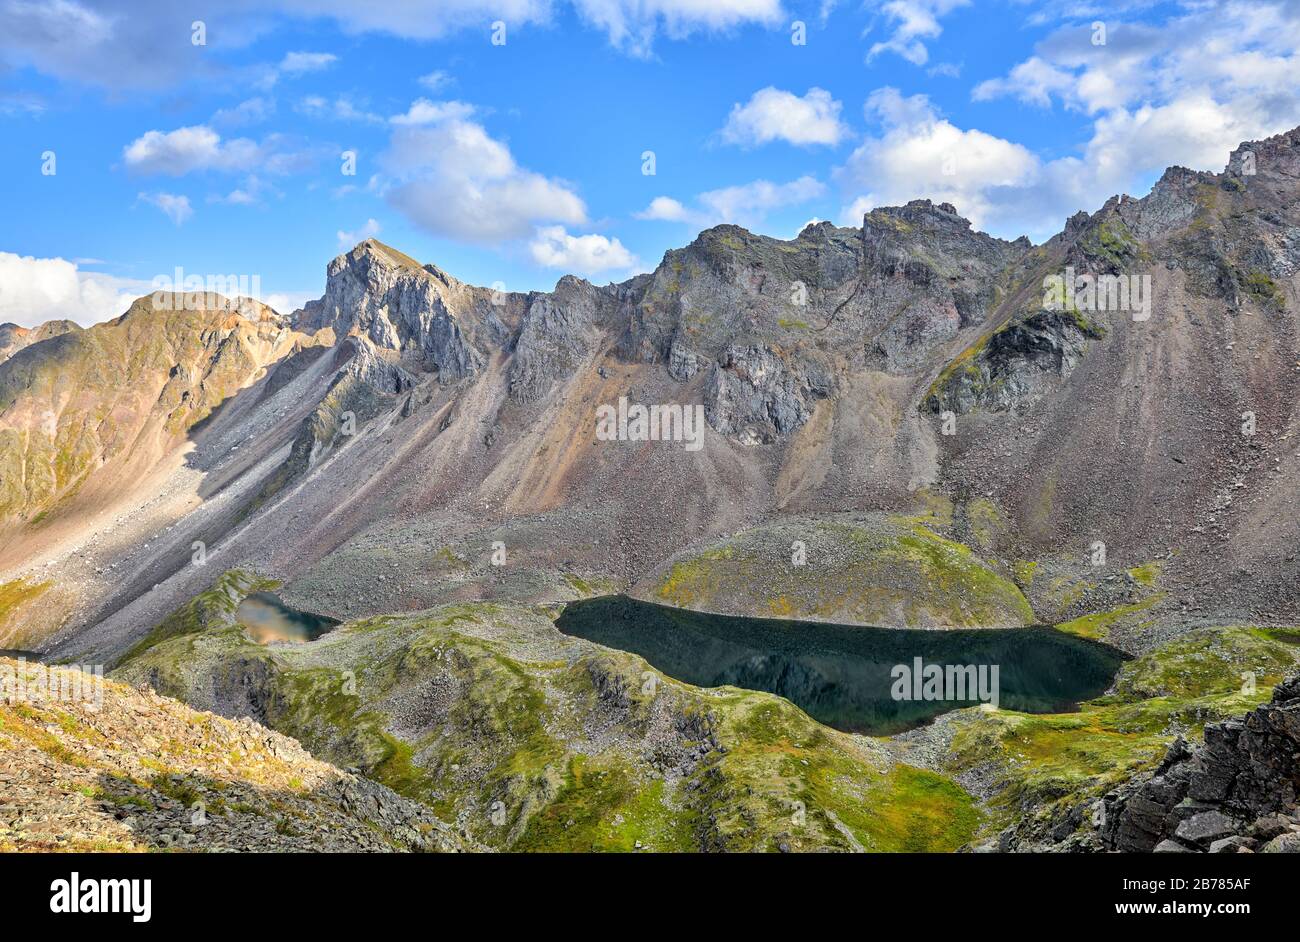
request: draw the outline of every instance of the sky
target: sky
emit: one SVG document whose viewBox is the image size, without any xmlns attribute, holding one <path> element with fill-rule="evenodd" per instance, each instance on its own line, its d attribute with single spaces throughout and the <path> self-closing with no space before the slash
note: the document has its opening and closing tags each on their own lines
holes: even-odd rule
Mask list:
<svg viewBox="0 0 1300 942">
<path fill-rule="evenodd" d="M 567 272 L 604 284 L 655 268 L 666 250 L 687 244 L 704 228 L 726 222 L 788 240 L 813 219 L 858 226 L 865 210 L 924 197 L 953 203 L 976 227 L 1005 238 L 1047 239 L 1080 209 L 1095 211 L 1114 193 L 1144 194 L 1169 164 L 1220 171 L 1235 145 L 1300 126 L 1300 0 L 1171 3 L 992 0 L 424 0 L 386 3 L 349 0 L 0 0 L 0 320 L 29 326 L 58 317 L 89 324 L 122 314 L 132 299 L 176 276 L 243 277 L 251 292 L 285 313 L 322 294 L 328 261 L 370 236 L 468 282 L 514 290 L 548 290 Z"/>
</svg>

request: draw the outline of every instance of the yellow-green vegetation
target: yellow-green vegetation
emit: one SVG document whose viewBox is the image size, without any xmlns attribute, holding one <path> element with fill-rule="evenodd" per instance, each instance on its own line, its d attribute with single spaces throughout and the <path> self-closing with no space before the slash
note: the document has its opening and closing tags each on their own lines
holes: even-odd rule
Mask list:
<svg viewBox="0 0 1300 942">
<path fill-rule="evenodd" d="M 897 763 L 881 771 L 871 770 L 872 759 L 859 741 L 822 727 L 786 701 L 758 694 L 727 690 L 717 736 L 729 747 L 716 772 L 703 778 L 704 796 L 715 810 L 714 827 L 723 844 L 716 849 L 739 850 L 769 849 L 753 826 L 756 821 L 786 822 L 785 837 L 792 849 L 807 849 L 806 832 L 816 829 L 829 836 L 838 833 L 850 847 L 873 851 L 940 851 L 956 849 L 972 839 L 981 818 L 969 795 L 945 776 Z"/>
<path fill-rule="evenodd" d="M 1075 329 L 1088 338 L 1099 339 L 1106 335 L 1105 328 L 1086 316 L 1073 305 L 1065 303 L 1064 288 L 1061 284 L 1055 300 L 1044 297 L 1043 307 L 1013 316 L 991 331 L 985 333 L 946 364 L 929 387 L 920 407 L 936 412 L 942 406 L 944 395 L 962 384 L 976 395 L 998 390 L 1005 379 L 997 374 L 996 364 L 990 363 L 989 348 L 994 341 L 1014 331 L 1051 328 L 1051 320 L 1058 314 L 1066 318 Z M 1020 341 L 1011 337 L 1009 342 L 995 345 L 998 357 L 1005 357 L 1007 348 L 1014 349 Z"/>
<path fill-rule="evenodd" d="M 991 552 L 1008 529 L 1008 522 L 996 503 L 990 499 L 981 497 L 969 501 L 965 507 L 967 523 L 978 546 L 982 551 Z"/>
<path fill-rule="evenodd" d="M 911 495 L 917 503 L 916 509 L 905 517 L 908 522 L 941 529 L 952 527 L 955 510 L 953 501 L 945 495 L 931 491 L 927 488 L 922 488 Z"/>
<path fill-rule="evenodd" d="M 233 624 L 235 612 L 242 600 L 249 594 L 260 591 L 271 591 L 279 587 L 280 583 L 238 570 L 230 570 L 221 574 L 211 588 L 199 594 L 169 616 L 138 642 L 121 660 L 126 661 L 169 638 L 197 633 L 209 628 Z"/>
<path fill-rule="evenodd" d="M 1276 307 L 1282 307 L 1285 303 L 1285 297 L 1281 289 L 1277 284 L 1267 273 L 1260 270 L 1253 270 L 1244 276 L 1244 287 L 1256 299 Z"/>
<path fill-rule="evenodd" d="M 989 566 L 966 545 L 944 537 L 914 517 L 897 517 L 850 523 L 821 520 L 785 523 L 741 532 L 719 544 L 676 558 L 652 590 L 658 600 L 684 608 L 759 616 L 814 618 L 895 627 L 992 627 L 1031 624 L 1035 619 L 1030 606 L 1016 585 Z M 791 545 L 798 541 L 806 545 L 807 565 L 798 565 L 792 558 Z"/>
<path fill-rule="evenodd" d="M 876 226 L 890 228 L 901 234 L 909 234 L 916 228 L 909 222 L 895 215 L 874 209 L 866 214 L 866 222 Z"/>
<path fill-rule="evenodd" d="M 606 577 L 600 576 L 580 576 L 574 573 L 567 573 L 562 574 L 564 580 L 581 598 L 611 594 L 616 590 L 615 583 Z"/>
<path fill-rule="evenodd" d="M 1078 713 L 1033 715 L 1004 711 L 964 710 L 956 719 L 957 727 L 944 768 L 952 773 L 991 765 L 995 770 L 996 786 L 984 832 L 986 837 L 1011 824 L 1030 827 L 1059 817 L 1076 804 L 1099 796 L 1140 770 L 1157 764 L 1176 734 L 1198 737 L 1206 723 L 1246 712 L 1269 698 L 1272 687 L 1300 661 L 1300 634 L 1293 630 L 1231 627 L 1199 629 L 1125 664 L 1116 681 L 1114 694 L 1083 703 Z"/>
<path fill-rule="evenodd" d="M 1162 571 L 1163 565 L 1160 561 L 1153 561 L 1128 569 L 1127 574 L 1137 583 L 1145 587 L 1151 587 L 1155 585 L 1159 578 Z"/>
<path fill-rule="evenodd" d="M 1105 640 L 1113 627 L 1120 623 L 1133 619 L 1139 628 L 1146 626 L 1149 622 L 1136 618 L 1165 598 L 1165 593 L 1158 592 L 1138 601 L 1120 606 L 1109 610 L 1080 617 L 1055 625 L 1058 630 L 1093 640 Z"/>
<path fill-rule="evenodd" d="M 707 850 L 954 850 L 972 837 L 980 819 L 970 796 L 944 775 L 897 764 L 881 745 L 823 727 L 787 701 L 768 694 L 727 688 L 706 691 L 656 675 L 641 658 L 561 635 L 542 611 L 514 606 L 463 602 L 412 615 L 378 617 L 344 625 L 310 644 L 261 647 L 233 626 L 218 625 L 164 637 L 137 652 L 114 674 L 204 706 L 240 691 L 261 703 L 266 724 L 297 738 L 320 757 L 352 767 L 431 807 L 446 820 L 456 820 L 485 845 L 516 850 L 679 851 Z"/>
<path fill-rule="evenodd" d="M 923 403 L 937 403 L 941 393 L 949 388 L 959 376 L 965 375 L 969 381 L 976 383 L 982 381 L 983 373 L 977 361 L 978 356 L 984 351 L 993 333 L 986 333 L 958 354 L 944 367 L 928 389 Z"/>
<path fill-rule="evenodd" d="M 1115 270 L 1121 270 L 1129 263 L 1135 261 L 1150 261 L 1149 253 L 1125 223 L 1116 216 L 1102 220 L 1085 234 L 1081 241 L 1081 246 L 1087 254 L 1106 263 Z"/>
<path fill-rule="evenodd" d="M 22 578 L 0 584 L 0 627 L 4 626 L 11 616 L 24 606 L 38 598 L 53 585 L 50 581 L 34 582 Z"/>
</svg>

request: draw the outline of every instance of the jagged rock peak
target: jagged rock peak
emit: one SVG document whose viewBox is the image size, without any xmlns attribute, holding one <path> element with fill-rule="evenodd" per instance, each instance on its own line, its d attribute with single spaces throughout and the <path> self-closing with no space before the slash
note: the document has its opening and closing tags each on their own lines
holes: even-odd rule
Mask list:
<svg viewBox="0 0 1300 942">
<path fill-rule="evenodd" d="M 371 238 L 332 260 L 327 268 L 326 292 L 321 299 L 307 303 L 294 317 L 294 326 L 309 333 L 330 327 L 339 338 L 354 334 L 366 337 L 377 346 L 421 358 L 426 366 L 437 371 L 442 379 L 455 380 L 478 371 L 485 359 L 486 349 L 502 335 L 488 289 L 470 287 L 431 265 L 424 265 L 394 249 Z M 481 331 L 484 336 L 481 350 L 473 338 Z"/>
<path fill-rule="evenodd" d="M 1246 154 L 1252 155 L 1253 173 L 1293 177 L 1300 176 L 1300 126 L 1258 141 L 1243 142 L 1230 154 L 1225 173 L 1243 174 L 1243 167 L 1247 166 Z"/>
</svg>

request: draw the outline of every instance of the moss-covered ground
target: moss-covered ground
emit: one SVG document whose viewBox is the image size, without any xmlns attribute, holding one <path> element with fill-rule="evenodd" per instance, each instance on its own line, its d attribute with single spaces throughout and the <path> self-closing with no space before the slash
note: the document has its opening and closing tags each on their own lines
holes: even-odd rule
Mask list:
<svg viewBox="0 0 1300 942">
<path fill-rule="evenodd" d="M 1032 715 L 1003 711 L 966 710 L 960 715 L 944 769 L 955 774 L 993 768 L 995 786 L 984 828 L 985 838 L 1010 825 L 1025 827 L 1060 818 L 1071 807 L 1101 795 L 1136 772 L 1157 765 L 1175 736 L 1199 737 L 1206 723 L 1247 712 L 1270 697 L 1271 688 L 1300 662 L 1300 633 L 1293 630 L 1249 627 L 1201 628 L 1124 665 L 1110 695 L 1082 704 L 1078 713 Z"/>
<path fill-rule="evenodd" d="M 218 706 L 236 690 L 258 705 L 265 723 L 297 738 L 317 755 L 366 774 L 426 804 L 488 846 L 521 850 L 954 850 L 972 838 L 980 818 L 972 797 L 943 775 L 900 764 L 876 741 L 829 730 L 778 696 L 732 688 L 700 689 L 657 675 L 640 658 L 562 636 L 541 609 L 482 603 L 449 605 L 412 615 L 376 617 L 346 624 L 310 644 L 259 646 L 236 623 L 206 621 L 199 613 L 226 607 L 230 586 L 261 584 L 255 577 L 226 573 L 211 590 L 171 617 L 114 674 L 205 707 Z"/>
</svg>

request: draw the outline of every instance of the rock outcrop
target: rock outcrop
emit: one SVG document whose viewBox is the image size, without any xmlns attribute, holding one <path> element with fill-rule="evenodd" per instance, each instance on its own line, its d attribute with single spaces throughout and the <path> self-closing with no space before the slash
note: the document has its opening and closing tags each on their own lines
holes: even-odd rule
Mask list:
<svg viewBox="0 0 1300 942">
<path fill-rule="evenodd" d="M 368 240 L 333 260 L 328 267 L 326 292 L 322 298 L 308 303 L 294 318 L 296 328 L 310 332 L 329 327 L 340 339 L 353 333 L 368 338 L 375 346 L 398 351 L 418 359 L 447 383 L 480 371 L 490 348 L 501 341 L 507 332 L 496 311 L 491 290 L 467 286 L 433 266 L 426 266 L 374 240 Z"/>
<path fill-rule="evenodd" d="M 1171 746 L 1161 765 L 1151 774 L 1138 779 L 1103 797 L 1104 825 L 1099 831 L 1106 847 L 1126 852 L 1236 852 L 1251 851 L 1300 853 L 1300 678 L 1298 674 L 1275 688 L 1272 700 L 1241 717 L 1206 725 L 1203 742 L 1192 746 L 1180 737 Z"/>
</svg>

